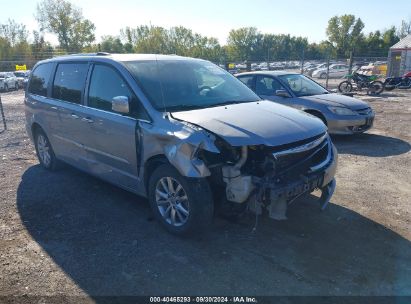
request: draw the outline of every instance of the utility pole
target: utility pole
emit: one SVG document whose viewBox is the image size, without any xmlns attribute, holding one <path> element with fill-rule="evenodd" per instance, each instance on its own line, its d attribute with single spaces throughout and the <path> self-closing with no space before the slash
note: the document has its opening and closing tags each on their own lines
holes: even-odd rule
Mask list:
<svg viewBox="0 0 411 304">
<path fill-rule="evenodd" d="M 350 52 L 349 63 L 349 74 L 352 74 L 353 58 L 353 54 L 354 52 L 353 48 Z"/>
<path fill-rule="evenodd" d="M 329 74 L 330 58 L 330 52 L 331 54 L 330 50 L 328 53 L 327 62 L 327 66 L 326 81 L 326 86 L 325 86 L 328 91 L 328 86 Z"/>
<path fill-rule="evenodd" d="M 304 64 L 305 50 L 303 46 L 302 52 L 301 67 L 301 74 L 303 74 L 304 70 Z"/>
</svg>

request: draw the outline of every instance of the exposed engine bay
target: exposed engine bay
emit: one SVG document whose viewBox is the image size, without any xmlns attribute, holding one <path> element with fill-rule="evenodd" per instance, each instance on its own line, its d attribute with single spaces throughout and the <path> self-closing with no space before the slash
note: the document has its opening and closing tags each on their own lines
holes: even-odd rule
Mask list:
<svg viewBox="0 0 411 304">
<path fill-rule="evenodd" d="M 260 145 L 254 146 L 232 147 L 220 139 L 216 140 L 216 145 L 221 152 L 218 156 L 203 150 L 199 157 L 211 171 L 211 177 L 214 183 L 216 182 L 225 187 L 225 198 L 229 203 L 238 204 L 245 204 L 247 208 L 258 215 L 262 214 L 266 210 L 272 219 L 281 220 L 287 219 L 286 214 L 287 206 L 302 195 L 310 193 L 316 189 L 320 189 L 322 193 L 320 200 L 320 205 L 323 210 L 332 196 L 335 186 L 334 176 L 336 164 L 336 154 L 328 134 L 325 133 L 305 140 L 286 145 L 271 147 Z"/>
</svg>

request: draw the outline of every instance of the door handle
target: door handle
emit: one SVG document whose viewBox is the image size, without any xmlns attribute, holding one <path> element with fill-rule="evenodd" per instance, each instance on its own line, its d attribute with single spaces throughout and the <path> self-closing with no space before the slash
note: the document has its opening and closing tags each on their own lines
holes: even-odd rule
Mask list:
<svg viewBox="0 0 411 304">
<path fill-rule="evenodd" d="M 84 117 L 86 118 L 82 118 L 82 121 L 84 121 L 88 123 L 93 123 L 94 122 L 91 118 L 87 117 Z"/>
<path fill-rule="evenodd" d="M 56 110 L 57 110 L 59 109 L 55 106 L 51 106 L 51 109 Z"/>
<path fill-rule="evenodd" d="M 81 118 L 77 115 L 73 113 L 72 112 L 71 117 L 74 119 L 78 119 Z"/>
</svg>

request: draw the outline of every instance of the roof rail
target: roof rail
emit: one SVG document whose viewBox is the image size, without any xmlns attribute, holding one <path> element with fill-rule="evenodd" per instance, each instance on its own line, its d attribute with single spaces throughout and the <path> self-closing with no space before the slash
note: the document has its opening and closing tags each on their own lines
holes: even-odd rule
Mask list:
<svg viewBox="0 0 411 304">
<path fill-rule="evenodd" d="M 107 52 L 106 52 L 97 52 L 96 55 L 99 56 L 107 56 L 111 54 Z"/>
</svg>

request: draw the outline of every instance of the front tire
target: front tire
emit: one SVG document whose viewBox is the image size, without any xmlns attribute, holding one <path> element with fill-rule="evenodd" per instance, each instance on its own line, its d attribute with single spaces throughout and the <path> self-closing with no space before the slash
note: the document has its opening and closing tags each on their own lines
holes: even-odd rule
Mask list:
<svg viewBox="0 0 411 304">
<path fill-rule="evenodd" d="M 327 75 L 326 73 L 322 73 L 321 75 L 320 73 L 320 79 L 325 79 Z"/>
<path fill-rule="evenodd" d="M 40 129 L 35 132 L 34 139 L 35 147 L 37 156 L 40 163 L 45 169 L 52 171 L 56 170 L 58 166 L 58 160 L 55 155 L 52 147 L 48 138 L 44 132 Z"/>
<path fill-rule="evenodd" d="M 348 81 L 345 81 L 341 82 L 338 86 L 338 91 L 341 93 L 347 93 L 351 92 L 353 87 L 352 88 L 352 84 Z"/>
<path fill-rule="evenodd" d="M 183 235 L 199 233 L 203 232 L 209 228 L 212 222 L 214 207 L 211 191 L 207 180 L 202 178 L 188 178 L 181 175 L 175 168 L 168 164 L 164 164 L 155 169 L 149 180 L 149 202 L 154 215 L 164 228 L 170 232 L 177 235 Z"/>
</svg>

